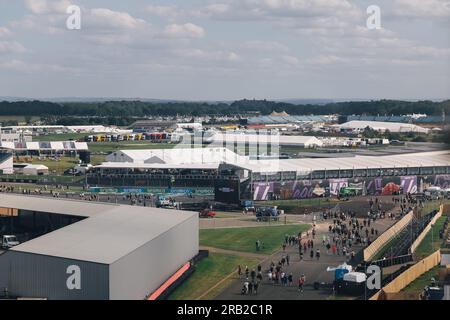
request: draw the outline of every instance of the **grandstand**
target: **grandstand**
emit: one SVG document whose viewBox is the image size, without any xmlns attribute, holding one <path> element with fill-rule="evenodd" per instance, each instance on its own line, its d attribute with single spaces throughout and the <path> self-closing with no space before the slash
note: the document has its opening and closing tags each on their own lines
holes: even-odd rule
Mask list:
<svg viewBox="0 0 450 320">
<path fill-rule="evenodd" d="M 365 194 L 390 195 L 397 193 L 416 193 L 430 185 L 442 186 L 446 188 L 450 186 L 450 151 L 380 156 L 360 156 L 340 158 L 326 158 L 280 159 L 260 160 L 245 156 L 241 156 L 225 148 L 200 148 L 198 149 L 144 150 L 119 151 L 110 155 L 107 162 L 95 167 L 88 175 L 88 183 L 94 187 L 136 187 L 155 186 L 168 188 L 173 187 L 215 187 L 216 201 L 237 202 L 241 199 L 265 200 L 280 199 L 301 199 L 322 196 L 338 196 L 342 188 L 352 186 L 363 189 Z"/>
</svg>

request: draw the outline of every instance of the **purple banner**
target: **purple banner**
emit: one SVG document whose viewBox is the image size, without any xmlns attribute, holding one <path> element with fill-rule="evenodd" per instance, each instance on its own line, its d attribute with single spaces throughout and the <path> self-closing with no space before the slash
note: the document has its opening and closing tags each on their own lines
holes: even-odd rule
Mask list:
<svg viewBox="0 0 450 320">
<path fill-rule="evenodd" d="M 400 183 L 403 193 L 404 194 L 412 193 L 411 194 L 417 193 L 418 189 L 418 181 L 417 176 L 403 176 L 405 177 L 401 177 L 401 185 Z"/>
<path fill-rule="evenodd" d="M 331 179 L 330 178 L 329 183 L 330 194 L 333 195 L 337 196 L 340 192 L 341 189 L 344 188 L 348 187 L 349 181 L 348 183 L 348 179 Z"/>
<path fill-rule="evenodd" d="M 274 183 L 270 182 L 272 183 L 255 183 L 253 186 L 253 200 L 258 201 L 263 201 L 268 200 L 268 198 L 269 192 L 273 192 L 274 187 Z"/>
</svg>

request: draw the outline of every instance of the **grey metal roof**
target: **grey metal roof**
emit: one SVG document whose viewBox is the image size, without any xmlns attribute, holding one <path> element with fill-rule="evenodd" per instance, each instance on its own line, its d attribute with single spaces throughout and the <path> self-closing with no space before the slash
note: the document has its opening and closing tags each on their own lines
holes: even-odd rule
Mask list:
<svg viewBox="0 0 450 320">
<path fill-rule="evenodd" d="M 114 262 L 168 231 L 172 228 L 198 215 L 194 212 L 168 210 L 153 208 L 79 201 L 6 194 L 0 194 L 0 207 L 70 215 L 86 217 L 86 219 L 24 243 L 12 249 L 14 251 L 31 253 L 106 264 L 110 264 Z"/>
<path fill-rule="evenodd" d="M 382 156 L 357 156 L 350 158 L 296 159 L 280 160 L 263 160 L 249 161 L 246 163 L 228 163 L 231 165 L 250 170 L 255 173 L 265 173 L 288 172 L 308 173 L 318 170 L 335 170 L 372 169 L 387 168 L 428 167 L 437 167 L 450 166 L 450 151 L 438 151 L 432 152 Z"/>
</svg>

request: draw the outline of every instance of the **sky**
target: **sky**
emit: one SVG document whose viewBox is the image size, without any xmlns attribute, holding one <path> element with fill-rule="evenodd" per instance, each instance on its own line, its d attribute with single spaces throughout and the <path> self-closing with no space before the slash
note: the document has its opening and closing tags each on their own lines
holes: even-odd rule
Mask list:
<svg viewBox="0 0 450 320">
<path fill-rule="evenodd" d="M 109 97 L 190 100 L 283 99 L 448 99 L 450 95 L 450 0 L 159 0 L 155 1 L 135 0 L 0 0 L 0 96 L 45 99 L 63 97 Z M 367 28 L 367 9 L 371 4 L 380 7 L 381 29 Z M 72 5 L 80 7 L 80 30 L 69 30 L 66 25 L 68 17 L 67 8 Z"/>
</svg>

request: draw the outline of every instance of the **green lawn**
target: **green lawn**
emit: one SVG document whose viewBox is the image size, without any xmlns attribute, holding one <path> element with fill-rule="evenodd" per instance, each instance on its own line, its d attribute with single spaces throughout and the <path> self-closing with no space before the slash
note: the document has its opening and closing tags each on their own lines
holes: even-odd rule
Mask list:
<svg viewBox="0 0 450 320">
<path fill-rule="evenodd" d="M 212 229 L 200 230 L 200 245 L 230 250 L 245 252 L 256 252 L 255 244 L 258 239 L 264 244 L 260 253 L 266 254 L 270 254 L 280 248 L 284 240 L 285 234 L 296 235 L 300 232 L 306 231 L 309 227 L 308 225 L 288 225 L 286 226 L 276 226 L 258 227 L 238 228 Z"/>
<path fill-rule="evenodd" d="M 98 165 L 106 161 L 106 156 L 104 155 L 91 155 L 91 161 L 90 163 L 95 166 L 96 165 Z"/>
<path fill-rule="evenodd" d="M 39 160 L 38 158 L 34 157 L 31 161 L 27 161 L 27 163 L 46 165 L 49 169 L 49 173 L 52 174 L 56 172 L 57 175 L 61 175 L 63 174 L 65 170 L 72 168 L 78 164 L 78 158 L 68 157 L 61 157 L 59 161 L 51 160 L 53 159 L 48 158 L 44 160 Z"/>
<path fill-rule="evenodd" d="M 195 272 L 178 288 L 170 295 L 169 300 L 194 300 L 200 297 L 218 283 L 236 270 L 238 265 L 252 267 L 257 265 L 259 261 L 253 258 L 249 258 L 232 255 L 215 253 L 210 253 L 209 257 L 202 260 L 197 264 Z M 230 284 L 234 277 L 230 277 L 208 293 L 201 299 L 212 299 L 226 287 Z"/>
<path fill-rule="evenodd" d="M 442 228 L 444 224 L 447 217 L 443 216 L 439 218 L 434 226 L 432 231 L 428 232 L 423 240 L 417 248 L 415 253 L 418 259 L 424 258 L 428 256 L 436 251 L 441 247 L 443 240 L 439 239 L 439 232 Z"/>
<path fill-rule="evenodd" d="M 392 247 L 395 247 L 401 239 L 401 233 L 397 235 L 383 246 L 375 255 L 372 259 L 372 261 L 376 261 L 382 259 L 382 258 L 390 256 L 391 254 L 390 252 Z"/>
<path fill-rule="evenodd" d="M 409 294 L 413 294 L 418 297 L 425 287 L 431 283 L 431 278 L 435 278 L 435 280 L 438 280 L 438 274 L 439 266 L 436 266 L 430 270 L 419 277 L 402 290 L 400 291 Z"/>
<path fill-rule="evenodd" d="M 425 203 L 423 208 L 419 208 L 419 212 L 421 216 L 423 216 L 428 214 L 435 210 L 439 210 L 440 209 L 441 201 L 429 201 Z"/>
<path fill-rule="evenodd" d="M 89 149 L 92 153 L 111 153 L 118 150 L 147 149 L 170 149 L 175 147 L 175 144 L 157 143 L 152 143 L 148 141 L 124 141 L 120 142 L 102 142 L 88 143 Z"/>
<path fill-rule="evenodd" d="M 34 137 L 33 136 L 33 141 L 46 141 L 44 142 L 51 141 L 63 141 L 76 140 L 80 140 L 78 139 L 84 140 L 85 137 L 89 135 L 90 134 L 82 133 L 66 133 L 62 134 L 56 134 L 42 135 Z"/>
</svg>

